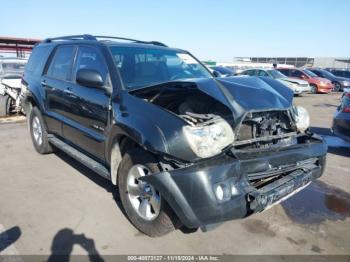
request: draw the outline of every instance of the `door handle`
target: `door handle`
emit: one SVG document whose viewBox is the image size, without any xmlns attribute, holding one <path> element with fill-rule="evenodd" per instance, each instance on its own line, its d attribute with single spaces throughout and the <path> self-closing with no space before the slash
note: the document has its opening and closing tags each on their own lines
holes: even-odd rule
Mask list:
<svg viewBox="0 0 350 262">
<path fill-rule="evenodd" d="M 73 92 L 71 87 L 67 87 L 63 92 L 67 95 L 72 97 L 76 97 L 75 96 Z"/>
<path fill-rule="evenodd" d="M 44 86 L 46 86 L 47 85 L 45 80 L 43 80 L 42 82 L 41 80 L 41 85 Z"/>
<path fill-rule="evenodd" d="M 66 90 L 65 88 L 64 93 L 68 95 L 73 95 L 73 92 L 71 90 L 67 89 Z"/>
</svg>

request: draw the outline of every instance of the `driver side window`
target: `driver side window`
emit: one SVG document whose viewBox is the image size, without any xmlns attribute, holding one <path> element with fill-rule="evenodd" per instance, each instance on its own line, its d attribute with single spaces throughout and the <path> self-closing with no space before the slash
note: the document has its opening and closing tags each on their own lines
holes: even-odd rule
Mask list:
<svg viewBox="0 0 350 262">
<path fill-rule="evenodd" d="M 103 81 L 105 86 L 110 86 L 110 82 L 109 78 L 108 69 L 103 58 L 98 51 L 98 50 L 92 47 L 84 46 L 80 47 L 79 48 L 76 60 L 75 75 L 77 75 L 77 72 L 81 69 L 86 69 L 95 70 L 101 74 Z"/>
</svg>

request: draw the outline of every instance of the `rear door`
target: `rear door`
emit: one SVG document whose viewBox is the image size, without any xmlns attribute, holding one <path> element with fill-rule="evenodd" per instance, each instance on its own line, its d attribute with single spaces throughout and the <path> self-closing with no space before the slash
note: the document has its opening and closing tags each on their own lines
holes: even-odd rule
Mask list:
<svg viewBox="0 0 350 262">
<path fill-rule="evenodd" d="M 107 88 L 111 88 L 110 79 L 107 65 L 103 56 L 96 46 L 83 45 L 78 47 L 75 64 L 73 70 L 73 79 L 70 85 L 67 94 L 70 98 L 68 107 L 71 108 L 63 125 L 63 134 L 65 138 L 91 156 L 102 162 L 106 159 L 104 154 L 106 135 L 106 131 L 109 121 L 109 111 L 110 98 L 106 91 Z M 76 82 L 76 76 L 79 69 L 90 69 L 98 71 L 101 75 L 104 82 L 104 88 L 86 87 Z"/>
<path fill-rule="evenodd" d="M 66 99 L 65 94 L 65 90 L 70 84 L 71 72 L 76 49 L 76 47 L 71 45 L 63 45 L 56 48 L 47 69 L 42 78 L 41 84 L 45 92 L 45 101 L 46 121 L 50 132 L 60 136 L 62 135 L 62 122 L 71 109 L 69 103 Z"/>
</svg>

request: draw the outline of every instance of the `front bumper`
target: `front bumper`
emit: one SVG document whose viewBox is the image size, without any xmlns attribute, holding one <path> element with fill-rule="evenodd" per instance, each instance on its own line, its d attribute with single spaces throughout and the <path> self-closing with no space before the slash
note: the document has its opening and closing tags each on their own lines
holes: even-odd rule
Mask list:
<svg viewBox="0 0 350 262">
<path fill-rule="evenodd" d="M 310 85 L 306 85 L 304 86 L 300 85 L 294 89 L 294 93 L 296 94 L 300 94 L 304 93 L 311 92 L 311 87 Z"/>
<path fill-rule="evenodd" d="M 159 173 L 143 177 L 142 179 L 157 188 L 162 196 L 172 208 L 184 225 L 190 228 L 202 227 L 208 225 L 234 219 L 243 218 L 249 215 L 263 210 L 305 186 L 322 175 L 324 169 L 327 146 L 321 138 L 315 136 L 307 143 L 294 145 L 289 147 L 257 152 L 241 152 L 234 157 L 224 156 L 219 159 L 213 159 L 187 167 Z M 262 176 L 269 172 L 280 172 L 284 174 L 281 178 L 261 187 L 257 188 L 250 183 L 251 177 Z M 231 196 L 225 201 L 219 201 L 215 192 L 215 187 L 221 183 L 235 186 Z M 306 163 L 309 159 L 314 159 L 316 164 L 306 166 L 298 163 Z"/>
<path fill-rule="evenodd" d="M 334 87 L 332 84 L 323 85 L 319 84 L 318 87 L 318 92 L 323 93 L 328 93 L 332 92 L 332 91 Z"/>
</svg>

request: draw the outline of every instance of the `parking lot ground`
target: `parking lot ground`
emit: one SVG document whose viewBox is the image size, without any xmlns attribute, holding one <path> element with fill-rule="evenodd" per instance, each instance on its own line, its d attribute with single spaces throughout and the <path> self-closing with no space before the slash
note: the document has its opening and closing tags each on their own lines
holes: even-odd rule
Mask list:
<svg viewBox="0 0 350 262">
<path fill-rule="evenodd" d="M 43 254 L 47 255 L 60 253 L 85 254 L 89 253 L 108 254 L 292 254 L 350 254 L 350 145 L 335 137 L 329 131 L 333 114 L 339 102 L 340 94 L 318 95 L 308 94 L 295 98 L 295 103 L 306 107 L 310 113 L 312 130 L 326 137 L 329 147 L 329 151 L 326 170 L 322 178 L 283 203 L 275 206 L 265 212 L 254 215 L 246 219 L 226 222 L 215 230 L 205 233 L 201 231 L 191 232 L 180 230 L 160 238 L 150 238 L 138 232 L 127 220 L 119 207 L 119 202 L 113 198 L 113 187 L 105 180 L 61 152 L 44 156 L 36 153 L 31 143 L 26 123 L 0 124 L 0 243 L 0 253 L 8 250 L 22 254 Z"/>
</svg>

